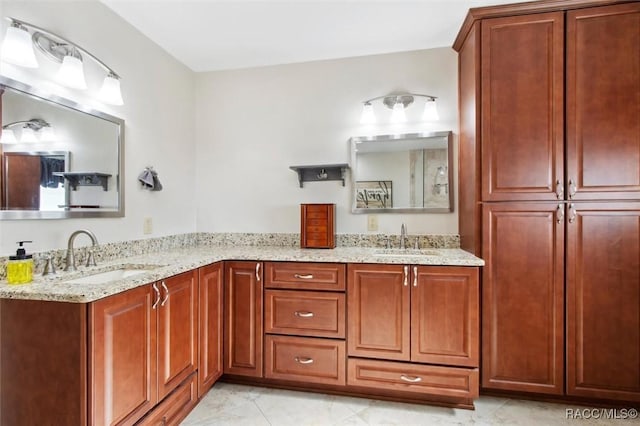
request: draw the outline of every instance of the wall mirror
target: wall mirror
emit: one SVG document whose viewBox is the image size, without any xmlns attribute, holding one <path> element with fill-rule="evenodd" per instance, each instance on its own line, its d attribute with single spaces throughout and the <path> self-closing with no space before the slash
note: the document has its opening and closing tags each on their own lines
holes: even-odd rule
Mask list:
<svg viewBox="0 0 640 426">
<path fill-rule="evenodd" d="M 452 164 L 453 160 L 452 131 L 355 137 L 350 138 L 351 148 L 351 174 L 353 193 L 352 213 L 438 213 L 451 212 L 453 208 Z"/>
<path fill-rule="evenodd" d="M 123 181 L 124 153 L 124 120 L 60 97 L 46 93 L 34 87 L 0 76 L 0 90 L 2 129 L 0 140 L 0 219 L 10 220 L 23 219 L 43 219 L 97 217 L 124 217 L 124 194 Z"/>
</svg>

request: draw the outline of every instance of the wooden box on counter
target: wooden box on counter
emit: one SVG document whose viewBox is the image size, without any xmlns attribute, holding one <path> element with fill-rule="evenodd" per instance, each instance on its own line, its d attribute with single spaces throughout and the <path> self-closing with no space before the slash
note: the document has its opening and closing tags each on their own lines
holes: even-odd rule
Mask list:
<svg viewBox="0 0 640 426">
<path fill-rule="evenodd" d="M 335 248 L 335 204 L 301 204 L 301 248 Z"/>
</svg>

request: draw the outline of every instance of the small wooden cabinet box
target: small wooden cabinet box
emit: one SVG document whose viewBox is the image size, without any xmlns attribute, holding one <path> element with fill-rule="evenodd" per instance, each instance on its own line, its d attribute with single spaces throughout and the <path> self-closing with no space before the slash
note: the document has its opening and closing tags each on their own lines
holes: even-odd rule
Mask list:
<svg viewBox="0 0 640 426">
<path fill-rule="evenodd" d="M 335 204 L 301 204 L 301 248 L 335 248 Z"/>
</svg>

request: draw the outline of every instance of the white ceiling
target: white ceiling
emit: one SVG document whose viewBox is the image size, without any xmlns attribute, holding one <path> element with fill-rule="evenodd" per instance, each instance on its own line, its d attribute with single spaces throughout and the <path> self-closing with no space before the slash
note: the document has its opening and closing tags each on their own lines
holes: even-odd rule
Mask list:
<svg viewBox="0 0 640 426">
<path fill-rule="evenodd" d="M 522 2 L 524 0 L 376 0 L 294 0 L 284 1 L 262 0 L 252 1 L 238 0 L 100 0 L 106 5 L 181 62 L 194 71 L 209 71 L 301 62 L 451 46 L 469 8 L 497 4 Z"/>
</svg>

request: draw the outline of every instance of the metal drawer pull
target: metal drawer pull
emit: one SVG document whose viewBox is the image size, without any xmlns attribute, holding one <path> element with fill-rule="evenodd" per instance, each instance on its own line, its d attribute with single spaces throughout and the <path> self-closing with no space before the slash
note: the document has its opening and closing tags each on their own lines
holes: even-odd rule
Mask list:
<svg viewBox="0 0 640 426">
<path fill-rule="evenodd" d="M 409 268 L 408 266 L 404 266 L 404 277 L 403 284 L 404 286 L 408 286 L 408 278 Z"/>
<path fill-rule="evenodd" d="M 557 223 L 560 224 L 563 222 L 564 218 L 564 206 L 561 204 L 559 204 L 557 208 L 556 215 L 557 219 Z"/>
<path fill-rule="evenodd" d="M 156 299 L 154 301 L 152 305 L 152 309 L 156 309 L 157 306 L 160 301 L 161 295 L 160 297 L 160 292 L 155 282 L 152 285 L 152 287 L 156 295 Z"/>
<path fill-rule="evenodd" d="M 294 277 L 298 279 L 312 279 L 314 278 L 313 274 L 294 274 Z"/>
<path fill-rule="evenodd" d="M 256 277 L 256 281 L 260 282 L 260 263 L 257 263 L 256 266 L 255 273 Z"/>
<path fill-rule="evenodd" d="M 557 198 L 558 200 L 562 200 L 564 193 L 563 185 L 561 181 L 558 179 L 556 182 L 556 192 Z"/>
<path fill-rule="evenodd" d="M 305 318 L 309 318 L 314 316 L 314 314 L 313 312 L 305 311 L 295 311 L 294 315 L 298 317 Z"/>
<path fill-rule="evenodd" d="M 573 179 L 569 179 L 569 199 L 574 199 L 572 198 L 576 195 L 577 189 L 575 182 L 574 183 Z"/>
<path fill-rule="evenodd" d="M 311 358 L 305 357 L 295 357 L 295 361 L 300 364 L 311 364 L 315 361 Z"/>
<path fill-rule="evenodd" d="M 417 287 L 417 279 L 418 275 L 417 266 L 414 266 L 413 269 L 413 286 L 416 287 Z"/>
<path fill-rule="evenodd" d="M 400 376 L 401 380 L 412 383 L 417 383 L 422 381 L 422 379 L 421 377 L 413 376 L 408 376 L 403 374 L 403 375 Z"/>
<path fill-rule="evenodd" d="M 576 212 L 575 206 L 574 204 L 570 204 L 569 207 L 569 223 L 574 223 L 576 218 L 577 213 Z"/>
<path fill-rule="evenodd" d="M 163 282 L 162 280 L 161 285 L 165 292 L 165 296 L 163 299 L 161 303 L 161 306 L 164 306 L 167 301 L 169 297 L 169 291 L 164 281 Z"/>
</svg>

